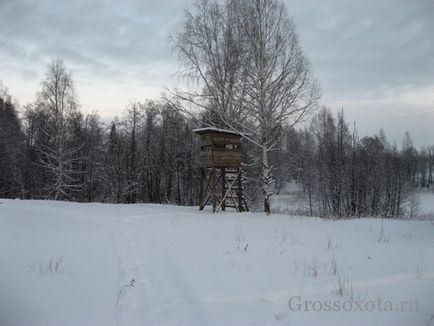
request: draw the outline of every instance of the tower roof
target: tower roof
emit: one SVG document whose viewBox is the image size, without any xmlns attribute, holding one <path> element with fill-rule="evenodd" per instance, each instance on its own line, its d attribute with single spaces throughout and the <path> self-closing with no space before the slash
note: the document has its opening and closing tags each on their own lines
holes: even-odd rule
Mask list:
<svg viewBox="0 0 434 326">
<path fill-rule="evenodd" d="M 213 127 L 207 127 L 205 128 L 194 129 L 193 132 L 200 135 L 202 134 L 211 133 L 232 134 L 230 135 L 238 135 L 242 136 L 238 133 L 230 130 L 221 129 Z"/>
<path fill-rule="evenodd" d="M 251 135 L 247 133 L 241 133 L 230 130 L 222 129 L 214 127 L 206 127 L 204 128 L 194 129 L 193 132 L 200 135 L 210 133 L 226 134 L 235 135 L 242 137 L 243 135 L 247 136 Z"/>
</svg>

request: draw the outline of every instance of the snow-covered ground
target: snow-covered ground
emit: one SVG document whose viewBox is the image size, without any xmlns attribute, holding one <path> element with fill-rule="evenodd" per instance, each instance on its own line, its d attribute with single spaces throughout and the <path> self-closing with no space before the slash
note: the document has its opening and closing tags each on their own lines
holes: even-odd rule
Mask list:
<svg viewBox="0 0 434 326">
<path fill-rule="evenodd" d="M 276 215 L 197 212 L 197 208 L 156 205 L 128 205 L 84 204 L 41 201 L 0 200 L 0 325 L 45 325 L 312 325 L 429 325 L 434 308 L 434 222 L 369 219 L 338 221 Z M 417 303 L 417 311 L 409 311 L 411 305 Z M 123 287 L 130 284 L 133 278 L 135 287 Z M 332 303 L 332 309 L 328 309 L 327 302 Z"/>
<path fill-rule="evenodd" d="M 274 195 L 271 198 L 273 212 L 288 215 L 309 215 L 309 199 L 307 193 L 304 192 L 301 184 L 293 182 L 288 182 Z M 419 219 L 430 220 L 434 221 L 434 191 L 430 190 L 419 190 L 412 195 L 403 203 L 402 212 L 404 218 Z M 319 210 L 315 203 L 315 199 L 313 197 L 313 212 Z"/>
<path fill-rule="evenodd" d="M 416 215 L 421 217 L 421 218 L 434 220 L 434 192 L 432 191 L 426 191 L 418 194 L 418 198 L 416 208 Z"/>
<path fill-rule="evenodd" d="M 304 192 L 301 184 L 293 182 L 287 182 L 276 194 L 271 197 L 271 205 L 273 212 L 281 214 L 290 215 L 309 215 L 309 200 L 307 194 Z"/>
</svg>

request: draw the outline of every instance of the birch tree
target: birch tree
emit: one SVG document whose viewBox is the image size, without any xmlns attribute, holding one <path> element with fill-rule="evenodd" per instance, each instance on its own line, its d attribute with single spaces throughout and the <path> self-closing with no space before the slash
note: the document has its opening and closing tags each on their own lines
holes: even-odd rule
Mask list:
<svg viewBox="0 0 434 326">
<path fill-rule="evenodd" d="M 44 134 L 48 140 L 48 144 L 41 143 L 35 144 L 41 156 L 40 163 L 51 176 L 51 181 L 47 186 L 48 196 L 57 199 L 69 198 L 73 190 L 80 187 L 77 183 L 77 177 L 78 171 L 74 170 L 73 165 L 83 160 L 77 155 L 80 149 L 80 145 L 76 146 L 69 143 L 70 135 L 69 124 L 72 118 L 77 111 L 78 102 L 74 90 L 72 79 L 70 74 L 66 69 L 64 63 L 60 60 L 55 60 L 49 66 L 45 80 L 42 83 L 42 90 L 38 95 L 37 110 L 41 110 L 47 114 L 48 121 L 43 125 L 39 125 L 40 132 Z"/>
<path fill-rule="evenodd" d="M 96 200 L 100 200 L 101 189 L 103 188 L 102 180 L 103 164 L 103 143 L 104 139 L 103 126 L 100 118 L 97 113 L 93 113 L 86 116 L 83 127 L 86 141 L 83 150 L 85 154 L 84 170 L 85 174 L 83 175 L 84 183 L 82 199 L 91 202 Z"/>
<path fill-rule="evenodd" d="M 127 186 L 125 196 L 126 203 L 135 203 L 137 199 L 137 195 L 139 192 L 139 161 L 138 138 L 138 132 L 142 123 L 143 113 L 141 104 L 137 102 L 131 102 L 128 106 L 123 121 L 124 132 L 127 137 L 127 144 L 125 161 L 126 163 L 126 184 Z"/>
<path fill-rule="evenodd" d="M 203 89 L 193 94 L 189 93 L 180 97 L 206 110 L 207 114 L 219 118 L 214 123 L 237 132 L 260 149 L 261 185 L 265 213 L 271 213 L 270 200 L 274 182 L 271 165 L 269 159 L 270 152 L 276 149 L 277 139 L 283 123 L 288 121 L 293 125 L 301 121 L 306 114 L 314 107 L 318 99 L 318 88 L 312 76 L 309 63 L 301 49 L 293 20 L 289 16 L 285 5 L 277 0 L 231 0 L 222 5 L 215 1 L 203 0 L 195 4 L 193 12 L 188 11 L 184 23 L 184 30 L 173 39 L 185 66 L 189 72 L 189 76 L 199 80 Z"/>
<path fill-rule="evenodd" d="M 235 121 L 239 123 L 246 122 L 241 101 L 244 87 L 243 79 L 241 75 L 243 58 L 243 45 L 241 32 L 238 25 L 240 0 L 228 0 L 223 6 L 214 0 L 199 0 L 194 3 L 192 11 L 188 10 L 185 12 L 183 31 L 170 38 L 174 48 L 178 53 L 185 69 L 182 71 L 182 75 L 195 85 L 198 89 L 179 91 L 175 92 L 177 98 L 193 104 L 197 107 L 205 110 L 204 123 L 209 126 L 226 127 L 226 121 Z"/>
<path fill-rule="evenodd" d="M 104 198 L 108 198 L 109 201 L 114 201 L 115 203 L 119 203 L 123 202 L 124 193 L 126 188 L 126 180 L 125 176 L 127 170 L 125 160 L 126 143 L 124 137 L 118 127 L 120 123 L 116 118 L 115 120 L 111 122 L 108 135 L 106 136 L 107 140 L 105 145 L 104 166 L 104 173 L 103 175 L 105 187 L 105 193 Z"/>
<path fill-rule="evenodd" d="M 245 44 L 244 66 L 246 79 L 247 89 L 244 99 L 245 105 L 259 132 L 256 136 L 256 141 L 261 150 L 262 188 L 264 203 L 264 212 L 271 213 L 270 198 L 273 192 L 271 186 L 273 182 L 272 167 L 269 161 L 270 151 L 276 150 L 277 141 L 279 136 L 278 131 L 284 122 L 289 122 L 292 126 L 301 121 L 308 112 L 315 107 L 318 97 L 318 89 L 315 81 L 312 76 L 309 63 L 301 49 L 293 20 L 289 16 L 285 5 L 279 1 L 273 0 L 259 0 L 251 1 L 243 0 L 241 7 L 243 11 L 239 20 Z"/>
</svg>

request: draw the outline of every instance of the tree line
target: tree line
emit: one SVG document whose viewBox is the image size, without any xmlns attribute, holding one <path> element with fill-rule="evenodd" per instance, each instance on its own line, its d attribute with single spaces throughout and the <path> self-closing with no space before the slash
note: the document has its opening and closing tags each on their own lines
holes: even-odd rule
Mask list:
<svg viewBox="0 0 434 326">
<path fill-rule="evenodd" d="M 376 135 L 359 138 L 355 124 L 351 126 L 345 119 L 342 110 L 335 117 L 329 108 L 322 108 L 312 119 L 309 125 L 302 129 L 287 129 L 284 150 L 274 154 L 278 168 L 276 172 L 280 181 L 297 180 L 302 186 L 307 199 L 308 209 L 305 213 L 313 215 L 341 217 L 362 216 L 396 217 L 411 212 L 416 200 L 415 191 L 423 189 L 433 189 L 434 146 L 425 147 L 418 151 L 413 145 L 410 135 L 406 132 L 400 145 L 387 140 L 385 133 L 381 129 Z"/>
<path fill-rule="evenodd" d="M 181 205 L 196 205 L 198 200 L 199 164 L 198 159 L 199 149 L 198 140 L 192 131 L 198 123 L 183 115 L 170 101 L 164 100 L 128 103 L 123 116 L 105 124 L 97 113 L 84 114 L 80 111 L 71 76 L 61 61 L 54 61 L 49 67 L 35 102 L 22 108 L 20 115 L 10 95 L 3 88 L 0 97 L 0 197 L 9 198 L 70 200 L 84 202 L 141 203 L 171 203 Z M 294 128 L 288 124 L 283 126 L 275 148 L 270 156 L 276 193 L 286 182 L 295 181 L 302 185 L 308 202 L 307 214 L 338 217 L 357 216 L 372 216 L 393 217 L 401 215 L 415 189 L 433 189 L 434 145 L 417 150 L 413 145 L 409 133 L 405 134 L 402 146 L 389 142 L 382 130 L 375 136 L 359 137 L 356 130 L 345 120 L 343 111 L 335 115 L 326 107 L 313 116 L 309 125 L 302 128 Z M 245 169 L 247 176 L 247 196 L 252 207 L 259 208 L 261 183 L 254 145 L 244 142 Z"/>
<path fill-rule="evenodd" d="M 11 97 L 4 90 L 0 98 L 0 197 L 9 198 L 70 200 L 84 202 L 134 203 L 138 202 L 171 203 L 182 205 L 194 205 L 197 197 L 197 140 L 192 132 L 193 126 L 191 122 L 180 114 L 171 104 L 163 100 L 129 103 L 122 117 L 105 124 L 97 113 L 83 114 L 80 110 L 71 75 L 66 69 L 62 61 L 56 60 L 50 65 L 35 102 L 23 107 L 20 115 Z"/>
</svg>

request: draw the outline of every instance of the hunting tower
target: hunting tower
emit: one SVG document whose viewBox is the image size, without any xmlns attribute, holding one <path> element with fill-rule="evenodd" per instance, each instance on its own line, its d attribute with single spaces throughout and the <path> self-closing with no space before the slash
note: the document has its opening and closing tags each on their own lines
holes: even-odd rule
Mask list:
<svg viewBox="0 0 434 326">
<path fill-rule="evenodd" d="M 210 200 L 213 208 L 213 212 L 218 212 L 220 209 L 224 211 L 228 207 L 235 208 L 238 212 L 249 211 L 243 195 L 241 159 L 241 136 L 232 131 L 214 128 L 203 128 L 192 130 L 200 136 L 201 153 L 200 154 L 200 177 L 199 209 L 202 210 Z"/>
</svg>

